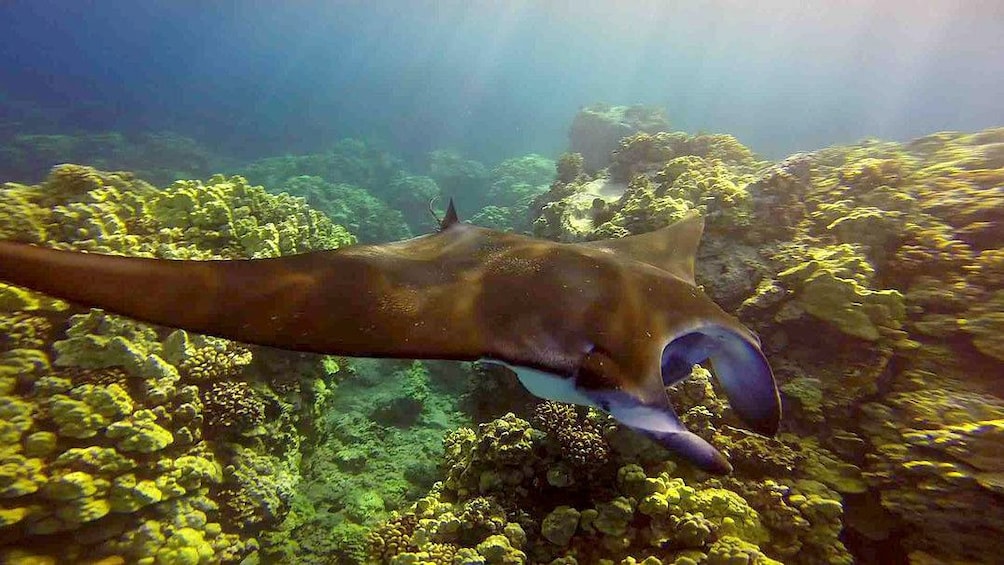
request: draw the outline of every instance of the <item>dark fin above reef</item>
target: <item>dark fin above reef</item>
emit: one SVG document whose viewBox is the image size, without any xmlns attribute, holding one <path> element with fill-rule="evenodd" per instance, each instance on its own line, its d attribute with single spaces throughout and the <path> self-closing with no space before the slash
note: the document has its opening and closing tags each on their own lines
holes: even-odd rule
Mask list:
<svg viewBox="0 0 1004 565">
<path fill-rule="evenodd" d="M 713 372 L 724 389 L 730 405 L 739 418 L 754 431 L 765 436 L 772 437 L 778 432 L 782 408 L 778 389 L 770 366 L 759 347 L 749 339 L 744 339 L 737 333 L 732 332 L 723 334 L 718 346 L 710 355 Z"/>
<path fill-rule="evenodd" d="M 440 223 L 440 232 L 460 222 L 458 215 L 456 211 L 453 199 L 450 198 L 447 210 L 443 218 Z"/>
<path fill-rule="evenodd" d="M 712 323 L 704 326 L 697 327 L 675 338 L 664 348 L 661 361 L 663 384 L 670 387 L 689 376 L 693 366 L 710 360 L 714 374 L 724 390 L 729 403 L 736 415 L 758 433 L 768 436 L 776 434 L 780 422 L 782 409 L 778 389 L 771 369 L 752 332 L 737 324 Z"/>
<path fill-rule="evenodd" d="M 585 245 L 628 256 L 666 271 L 692 285 L 696 285 L 694 272 L 696 254 L 702 236 L 705 223 L 703 218 L 696 210 L 690 212 L 687 216 L 667 227 L 647 233 L 616 239 L 590 242 Z"/>
</svg>

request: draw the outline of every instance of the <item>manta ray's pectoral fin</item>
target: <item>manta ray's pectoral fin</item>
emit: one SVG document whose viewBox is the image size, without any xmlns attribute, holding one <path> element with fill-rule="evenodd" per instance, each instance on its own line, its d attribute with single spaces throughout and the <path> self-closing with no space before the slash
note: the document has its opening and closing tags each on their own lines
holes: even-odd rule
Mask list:
<svg viewBox="0 0 1004 565">
<path fill-rule="evenodd" d="M 585 393 L 594 403 L 624 425 L 652 439 L 670 451 L 680 456 L 696 467 L 707 472 L 717 474 L 728 474 L 732 469 L 730 463 L 715 447 L 699 436 L 687 430 L 680 421 L 664 393 L 662 402 L 644 402 L 636 396 L 621 390 L 594 390 Z"/>
<path fill-rule="evenodd" d="M 781 408 L 778 390 L 770 367 L 753 336 L 733 328 L 722 325 L 708 325 L 688 332 L 673 339 L 663 351 L 662 362 L 663 379 L 666 386 L 671 386 L 689 375 L 691 366 L 710 360 L 713 372 L 724 390 L 730 405 L 738 417 L 755 432 L 772 437 L 777 431 L 781 416 Z"/>
<path fill-rule="evenodd" d="M 772 437 L 778 432 L 781 416 L 781 406 L 780 397 L 772 371 L 763 353 L 755 343 L 736 334 L 728 334 L 710 356 L 713 371 L 725 391 L 729 403 L 738 416 L 757 433 Z"/>
<path fill-rule="evenodd" d="M 726 458 L 707 441 L 686 429 L 677 416 L 666 394 L 662 380 L 658 374 L 642 379 L 638 386 L 628 388 L 619 385 L 626 380 L 617 377 L 615 364 L 601 353 L 593 352 L 586 357 L 576 379 L 577 390 L 595 406 L 608 413 L 622 424 L 645 435 L 702 470 L 717 474 L 728 474 L 732 468 Z"/>
<path fill-rule="evenodd" d="M 704 219 L 698 212 L 692 211 L 683 218 L 667 227 L 652 232 L 620 238 L 584 243 L 579 245 L 606 250 L 621 255 L 626 256 L 661 269 L 692 285 L 696 285 L 695 278 L 695 259 L 705 224 Z"/>
</svg>

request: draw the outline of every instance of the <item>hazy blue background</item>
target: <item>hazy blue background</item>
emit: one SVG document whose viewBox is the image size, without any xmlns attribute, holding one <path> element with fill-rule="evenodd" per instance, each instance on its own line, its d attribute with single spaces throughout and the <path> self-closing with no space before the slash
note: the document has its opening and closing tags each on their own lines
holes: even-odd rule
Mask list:
<svg viewBox="0 0 1004 565">
<path fill-rule="evenodd" d="M 405 0 L 353 2 L 34 1 L 0 3 L 0 97 L 39 104 L 50 128 L 135 131 L 168 129 L 194 137 L 217 150 L 247 156 L 317 150 L 346 135 L 376 138 L 407 157 L 447 145 L 487 161 L 532 151 L 556 154 L 565 147 L 567 127 L 579 107 L 597 102 L 661 104 L 678 129 L 733 133 L 755 150 L 770 156 L 871 136 L 904 139 L 943 129 L 970 130 L 1004 124 L 1004 2 L 851 1 L 831 2 L 494 2 L 409 2 Z"/>
</svg>

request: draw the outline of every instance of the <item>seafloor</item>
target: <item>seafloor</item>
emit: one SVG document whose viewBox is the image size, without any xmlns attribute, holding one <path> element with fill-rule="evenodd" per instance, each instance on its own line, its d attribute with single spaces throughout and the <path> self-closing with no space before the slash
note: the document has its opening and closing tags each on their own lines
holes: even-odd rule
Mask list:
<svg viewBox="0 0 1004 565">
<path fill-rule="evenodd" d="M 118 168 L 123 153 L 75 155 L 75 139 L 20 135 L 0 153 L 3 180 L 30 182 L 42 145 L 59 159 L 85 163 L 57 165 L 39 185 L 6 183 L 0 191 L 0 237 L 67 249 L 182 259 L 265 257 L 417 235 L 434 226 L 425 206 L 431 196 L 453 196 L 472 222 L 570 242 L 646 233 L 699 208 L 708 219 L 698 263 L 698 284 L 760 335 L 780 385 L 785 412 L 781 434 L 772 440 L 744 431 L 702 367 L 670 393 L 686 425 L 728 455 L 736 470 L 730 477 L 708 477 L 603 415 L 531 398 L 506 370 L 469 364 L 350 360 L 265 349 L 138 323 L 0 284 L 0 560 L 4 563 L 153 563 L 637 564 L 999 563 L 1004 520 L 1004 128 L 973 133 L 938 133 L 906 143 L 867 141 L 764 162 L 732 136 L 673 133 L 659 113 L 640 108 L 596 107 L 582 111 L 572 125 L 570 151 L 556 162 L 532 154 L 489 167 L 451 152 L 435 152 L 424 171 L 412 171 L 388 154 L 348 139 L 326 153 L 272 158 L 219 169 L 244 176 L 216 175 L 193 147 L 130 152 L 138 173 L 101 171 L 86 165 Z M 206 179 L 170 181 L 186 174 Z"/>
</svg>

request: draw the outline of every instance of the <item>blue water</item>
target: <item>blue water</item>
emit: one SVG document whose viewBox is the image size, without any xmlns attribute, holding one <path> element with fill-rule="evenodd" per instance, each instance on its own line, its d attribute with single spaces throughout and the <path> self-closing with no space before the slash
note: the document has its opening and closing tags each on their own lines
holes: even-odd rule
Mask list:
<svg viewBox="0 0 1004 565">
<path fill-rule="evenodd" d="M 33 131 L 142 131 L 167 129 L 195 138 L 221 152 L 245 157 L 313 151 L 348 135 L 378 141 L 403 156 L 416 158 L 435 148 L 458 147 L 474 158 L 491 161 L 532 151 L 555 155 L 565 148 L 567 127 L 579 107 L 597 102 L 662 105 L 678 130 L 727 132 L 769 157 L 870 136 L 904 139 L 943 129 L 973 130 L 1004 122 L 1004 2 L 953 2 L 855 1 L 839 3 L 759 2 L 754 6 L 736 2 L 403 2 L 232 2 L 144 1 L 71 2 L 63 0 L 0 3 L 0 99 L 6 116 Z"/>
</svg>

